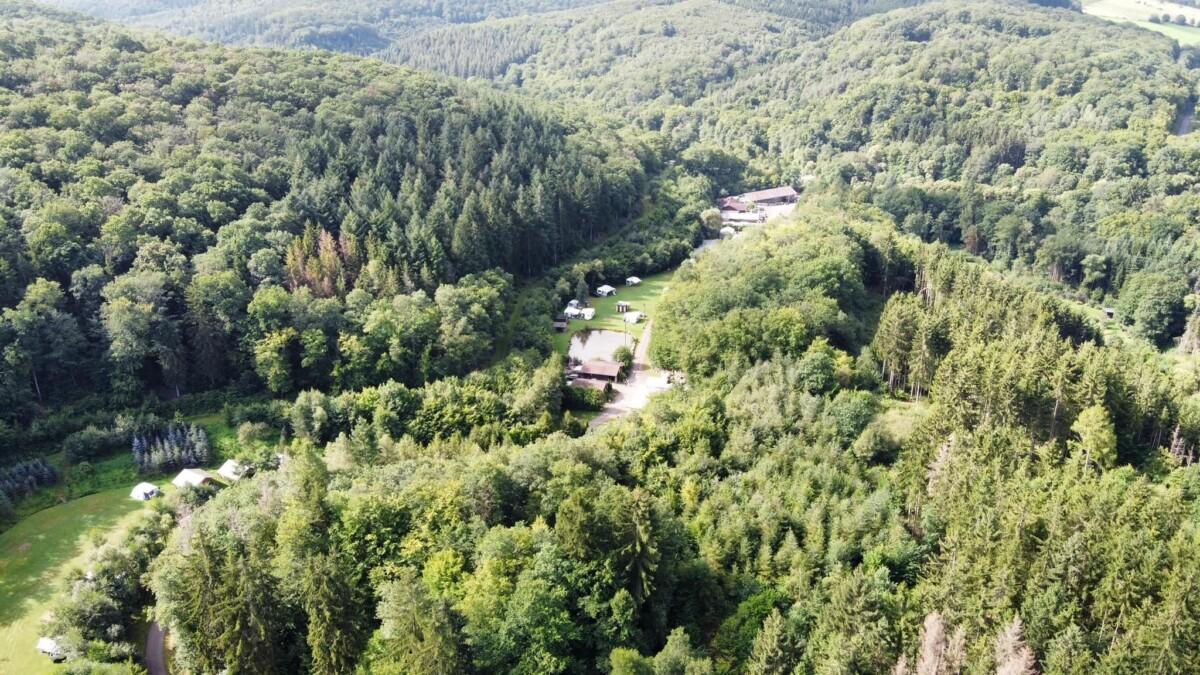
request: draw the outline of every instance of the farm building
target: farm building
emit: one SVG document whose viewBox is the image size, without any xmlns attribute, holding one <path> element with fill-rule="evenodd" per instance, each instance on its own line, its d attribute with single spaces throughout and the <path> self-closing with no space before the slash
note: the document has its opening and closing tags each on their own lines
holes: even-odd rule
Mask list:
<svg viewBox="0 0 1200 675">
<path fill-rule="evenodd" d="M 191 486 L 199 486 L 213 484 L 217 482 L 217 477 L 205 469 L 183 469 L 172 481 L 172 484 L 181 488 Z"/>
<path fill-rule="evenodd" d="M 146 482 L 141 482 L 132 489 L 130 498 L 141 501 L 148 501 L 162 494 L 159 488 L 153 484 Z"/>
<path fill-rule="evenodd" d="M 581 378 L 611 382 L 615 382 L 618 378 L 620 373 L 620 365 L 609 361 L 594 360 L 586 362 L 573 371 Z"/>
<path fill-rule="evenodd" d="M 764 205 L 794 203 L 797 201 L 799 194 L 792 186 L 782 186 L 778 187 L 745 193 L 736 197 L 737 200 L 743 203 L 751 203 Z"/>
<path fill-rule="evenodd" d="M 640 285 L 642 281 L 639 277 L 635 276 L 631 276 L 626 278 L 625 282 L 627 286 L 633 286 Z"/>
<path fill-rule="evenodd" d="M 235 460 L 230 459 L 225 461 L 218 471 L 218 475 L 230 482 L 236 482 L 253 473 L 252 467 L 244 466 Z"/>
<path fill-rule="evenodd" d="M 611 296 L 616 295 L 616 290 L 613 286 L 605 284 L 598 287 L 595 292 L 596 296 L 601 297 Z"/>
</svg>

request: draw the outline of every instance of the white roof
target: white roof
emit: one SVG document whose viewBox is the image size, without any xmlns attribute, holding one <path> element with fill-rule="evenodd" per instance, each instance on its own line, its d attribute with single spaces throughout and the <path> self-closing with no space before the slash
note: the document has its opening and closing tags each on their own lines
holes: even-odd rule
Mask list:
<svg viewBox="0 0 1200 675">
<path fill-rule="evenodd" d="M 159 488 L 154 484 L 146 482 L 141 482 L 132 489 L 130 496 L 135 499 L 145 499 L 149 496 L 153 496 L 159 492 Z"/>
<path fill-rule="evenodd" d="M 218 471 L 219 475 L 231 481 L 236 481 L 241 479 L 245 472 L 243 467 L 235 460 L 230 459 L 225 461 Z"/>
<path fill-rule="evenodd" d="M 60 656 L 62 651 L 55 638 L 40 637 L 37 642 L 37 650 L 42 653 L 52 656 Z"/>
<path fill-rule="evenodd" d="M 583 310 L 582 310 L 577 307 L 567 307 L 563 313 L 568 317 L 577 317 L 583 314 Z"/>
<path fill-rule="evenodd" d="M 584 320 L 591 320 L 595 315 L 595 308 L 586 308 L 581 311 L 581 315 Z"/>
<path fill-rule="evenodd" d="M 629 323 L 636 323 L 640 321 L 643 317 L 643 313 L 638 311 L 632 311 L 624 313 L 624 320 Z"/>
<path fill-rule="evenodd" d="M 626 284 L 637 284 L 641 282 L 640 278 L 636 276 L 631 276 L 626 279 Z"/>
<path fill-rule="evenodd" d="M 205 482 L 215 480 L 215 476 L 206 470 L 200 469 L 184 469 L 171 481 L 176 487 L 197 486 L 201 485 Z"/>
<path fill-rule="evenodd" d="M 613 293 L 616 289 L 612 286 L 605 284 L 597 288 L 597 292 L 602 294 Z"/>
</svg>

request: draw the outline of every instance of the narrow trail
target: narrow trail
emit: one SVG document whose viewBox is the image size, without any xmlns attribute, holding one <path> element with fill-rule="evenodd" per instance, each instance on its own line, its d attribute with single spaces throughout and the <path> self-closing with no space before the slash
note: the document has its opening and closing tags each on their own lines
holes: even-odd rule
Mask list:
<svg viewBox="0 0 1200 675">
<path fill-rule="evenodd" d="M 1186 107 L 1176 122 L 1174 133 L 1180 136 L 1190 134 L 1194 126 L 1196 102 L 1194 99 L 1189 101 Z"/>
<path fill-rule="evenodd" d="M 165 638 L 164 633 L 157 622 L 152 622 L 149 627 L 145 652 L 146 665 L 149 675 L 168 675 L 165 659 Z"/>
</svg>

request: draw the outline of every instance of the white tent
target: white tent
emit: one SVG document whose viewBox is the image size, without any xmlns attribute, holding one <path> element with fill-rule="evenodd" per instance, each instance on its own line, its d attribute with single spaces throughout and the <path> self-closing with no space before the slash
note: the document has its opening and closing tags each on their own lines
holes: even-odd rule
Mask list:
<svg viewBox="0 0 1200 675">
<path fill-rule="evenodd" d="M 616 293 L 616 288 L 606 284 L 601 286 L 596 289 L 596 295 L 601 297 L 615 295 Z"/>
<path fill-rule="evenodd" d="M 595 315 L 596 310 L 593 308 L 584 308 L 581 312 L 581 316 L 585 321 L 589 321 L 593 319 Z"/>
<path fill-rule="evenodd" d="M 578 308 L 582 305 L 578 299 L 571 299 L 566 306 L 569 308 Z"/>
<path fill-rule="evenodd" d="M 626 323 L 635 324 L 640 322 L 644 316 L 642 312 L 636 311 L 632 311 L 624 313 L 624 320 Z"/>
<path fill-rule="evenodd" d="M 65 654 L 55 638 L 42 637 L 37 640 L 37 650 L 57 662 L 65 659 Z"/>
<path fill-rule="evenodd" d="M 638 285 L 643 281 L 639 277 L 635 276 L 631 276 L 626 279 L 626 286 L 634 286 Z"/>
<path fill-rule="evenodd" d="M 174 485 L 181 488 L 189 486 L 199 486 L 216 481 L 216 477 L 208 471 L 201 469 L 184 469 L 171 481 Z"/>
<path fill-rule="evenodd" d="M 142 482 L 135 486 L 131 492 L 130 498 L 141 501 L 148 501 L 153 498 L 159 496 L 161 492 L 158 487 L 153 484 L 146 482 Z"/>
<path fill-rule="evenodd" d="M 230 482 L 235 482 L 246 476 L 248 472 L 248 467 L 244 467 L 235 460 L 231 459 L 225 461 L 218 471 L 218 475 Z"/>
<path fill-rule="evenodd" d="M 568 318 L 578 318 L 583 315 L 583 310 L 577 307 L 567 307 L 562 313 Z"/>
</svg>

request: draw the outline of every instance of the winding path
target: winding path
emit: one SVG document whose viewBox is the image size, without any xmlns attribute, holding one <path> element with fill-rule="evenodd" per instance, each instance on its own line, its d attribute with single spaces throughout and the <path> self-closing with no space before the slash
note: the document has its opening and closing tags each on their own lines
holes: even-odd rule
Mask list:
<svg viewBox="0 0 1200 675">
<path fill-rule="evenodd" d="M 163 631 L 157 622 L 150 622 L 145 651 L 145 657 L 146 665 L 149 675 L 168 675 L 165 657 L 165 637 Z"/>
</svg>

